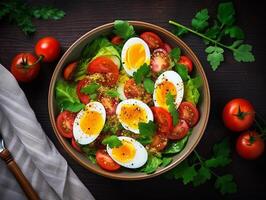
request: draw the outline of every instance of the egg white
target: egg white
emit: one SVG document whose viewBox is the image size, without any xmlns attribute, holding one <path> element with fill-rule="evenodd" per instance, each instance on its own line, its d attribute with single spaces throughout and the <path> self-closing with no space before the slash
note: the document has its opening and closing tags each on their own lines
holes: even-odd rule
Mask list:
<svg viewBox="0 0 266 200">
<path fill-rule="evenodd" d="M 182 79 L 178 73 L 170 70 L 171 71 L 166 71 L 159 76 L 156 81 L 155 84 L 153 95 L 153 98 L 154 104 L 156 107 L 160 107 L 160 105 L 157 101 L 156 94 L 157 88 L 162 82 L 167 81 L 171 82 L 174 85 L 177 92 L 177 93 L 175 100 L 175 104 L 177 109 L 182 101 L 184 93 L 184 85 Z"/>
<path fill-rule="evenodd" d="M 128 39 L 124 45 L 122 49 L 121 57 L 122 61 L 123 67 L 128 75 L 131 76 L 133 76 L 133 73 L 138 70 L 136 69 L 129 69 L 125 62 L 128 48 L 135 44 L 136 44 L 140 43 L 144 48 L 146 56 L 145 63 L 149 64 L 150 60 L 150 51 L 148 46 L 146 42 L 140 38 L 136 37 L 134 37 L 129 39 Z"/>
<path fill-rule="evenodd" d="M 113 149 L 111 148 L 107 145 L 106 150 L 107 148 L 107 152 L 112 159 L 120 165 L 124 167 L 133 169 L 138 168 L 142 166 L 146 163 L 148 158 L 148 154 L 147 151 L 143 145 L 134 139 L 130 137 L 122 136 L 121 136 L 117 138 L 121 141 L 127 141 L 131 143 L 135 148 L 136 152 L 134 158 L 128 162 L 124 163 L 125 162 L 120 162 L 113 157 L 112 152 Z"/>
<path fill-rule="evenodd" d="M 79 127 L 80 121 L 80 120 L 82 117 L 86 112 L 87 111 L 94 111 L 100 113 L 103 120 L 103 124 L 105 123 L 106 117 L 106 112 L 104 106 L 99 102 L 91 102 L 86 105 L 85 109 L 81 110 L 77 115 L 74 121 L 73 130 L 73 134 L 75 139 L 79 144 L 84 145 L 88 144 L 94 141 L 99 135 L 101 131 L 98 133 L 94 133 L 93 135 L 89 135 L 83 132 L 80 126 Z"/>
<path fill-rule="evenodd" d="M 118 105 L 116 109 L 116 113 L 120 122 L 125 129 L 128 130 L 129 130 L 137 134 L 139 134 L 139 130 L 138 128 L 136 129 L 133 128 L 128 126 L 126 123 L 121 120 L 119 116 L 122 108 L 125 105 L 136 105 L 145 110 L 146 112 L 147 118 L 147 122 L 155 120 L 154 119 L 153 114 L 149 106 L 143 102 L 139 100 L 135 99 L 127 99 L 122 101 L 118 104 Z"/>
</svg>

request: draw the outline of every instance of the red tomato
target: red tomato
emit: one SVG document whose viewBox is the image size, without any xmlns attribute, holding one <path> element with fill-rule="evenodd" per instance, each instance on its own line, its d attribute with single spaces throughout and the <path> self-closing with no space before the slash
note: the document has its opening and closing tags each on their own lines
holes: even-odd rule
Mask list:
<svg viewBox="0 0 266 200">
<path fill-rule="evenodd" d="M 104 107 L 106 111 L 107 115 L 111 116 L 111 115 L 115 114 L 117 105 L 118 105 L 118 101 L 116 99 L 109 97 L 102 96 L 104 97 L 100 97 L 100 100 Z"/>
<path fill-rule="evenodd" d="M 69 81 L 70 80 L 71 80 L 76 69 L 78 65 L 78 62 L 76 61 L 74 62 L 73 62 L 69 64 L 65 67 L 63 75 L 65 80 Z"/>
<path fill-rule="evenodd" d="M 120 165 L 115 162 L 107 153 L 106 150 L 102 149 L 99 149 L 96 153 L 96 161 L 99 166 L 104 169 L 108 171 L 115 171 L 119 169 L 120 167 Z"/>
<path fill-rule="evenodd" d="M 168 43 L 164 43 L 162 47 L 167 53 L 170 53 L 172 49 L 171 47 Z"/>
<path fill-rule="evenodd" d="M 74 137 L 72 137 L 71 142 L 72 147 L 76 150 L 81 153 L 82 151 L 80 145 L 75 141 Z"/>
<path fill-rule="evenodd" d="M 154 148 L 158 151 L 162 151 L 167 145 L 168 141 L 167 136 L 163 134 L 157 133 L 153 138 L 152 142 L 150 146 L 153 148 Z"/>
<path fill-rule="evenodd" d="M 239 136 L 236 142 L 236 150 L 240 156 L 246 159 L 251 160 L 255 159 L 262 155 L 262 154 L 264 151 L 264 140 L 259 136 L 257 132 L 253 131 L 246 131 Z"/>
<path fill-rule="evenodd" d="M 154 50 L 155 49 L 163 46 L 163 43 L 160 37 L 156 34 L 152 32 L 145 32 L 141 34 L 140 37 L 142 39 L 146 42 L 151 50 Z"/>
<path fill-rule="evenodd" d="M 11 72 L 18 81 L 25 82 L 29 82 L 36 78 L 40 70 L 40 65 L 37 58 L 32 54 L 30 53 L 22 53 L 18 54 L 13 58 L 11 66 Z"/>
<path fill-rule="evenodd" d="M 174 140 L 179 140 L 183 138 L 187 135 L 189 131 L 189 127 L 185 120 L 181 119 L 180 118 L 179 122 L 168 135 L 168 138 Z"/>
<path fill-rule="evenodd" d="M 77 85 L 76 91 L 79 98 L 82 103 L 87 104 L 88 104 L 90 100 L 89 95 L 82 93 L 80 90 L 86 86 L 90 83 L 90 80 L 86 78 L 85 78 L 81 80 L 80 80 Z"/>
<path fill-rule="evenodd" d="M 167 135 L 168 134 L 171 132 L 173 127 L 172 118 L 169 112 L 166 110 L 162 108 L 158 107 L 151 107 L 151 109 L 153 113 L 157 127 L 158 132 L 162 133 Z"/>
<path fill-rule="evenodd" d="M 122 38 L 119 36 L 115 36 L 111 39 L 111 43 L 115 45 L 119 45 L 123 43 L 123 38 Z"/>
<path fill-rule="evenodd" d="M 124 86 L 124 93 L 126 97 L 126 98 L 130 99 L 131 98 L 137 98 L 142 96 L 144 92 L 143 88 L 137 85 L 134 79 L 131 79 L 127 80 Z"/>
<path fill-rule="evenodd" d="M 163 49 L 160 48 L 153 51 L 155 52 L 152 53 L 151 60 L 151 68 L 153 72 L 160 72 L 161 70 L 169 68 L 170 64 L 170 59 L 167 52 Z"/>
<path fill-rule="evenodd" d="M 103 74 L 105 78 L 102 84 L 106 86 L 111 86 L 115 85 L 117 81 L 119 76 L 119 72 L 118 68 L 114 62 L 109 58 L 102 56 L 100 56 L 95 59 L 88 64 L 88 68 L 87 69 L 89 74 L 99 73 Z"/>
<path fill-rule="evenodd" d="M 193 127 L 198 122 L 199 116 L 199 112 L 195 105 L 193 103 L 189 102 L 182 102 L 179 107 L 178 110 L 179 114 L 179 118 L 185 120 L 189 126 L 189 127 Z"/>
<path fill-rule="evenodd" d="M 223 120 L 226 127 L 231 130 L 234 131 L 238 132 L 246 130 L 251 126 L 254 120 L 255 114 L 254 108 L 253 107 L 251 103 L 247 100 L 241 98 L 237 98 L 228 102 L 225 106 L 223 110 Z"/>
<path fill-rule="evenodd" d="M 43 56 L 43 61 L 46 62 L 51 62 L 55 61 L 59 57 L 61 49 L 59 41 L 53 37 L 44 37 L 37 42 L 35 46 L 35 52 L 37 56 Z"/>
<path fill-rule="evenodd" d="M 180 59 L 178 63 L 181 64 L 185 65 L 186 66 L 189 73 L 191 73 L 193 69 L 193 64 L 191 60 L 186 56 L 180 56 Z"/>
<path fill-rule="evenodd" d="M 62 111 L 57 117 L 56 123 L 57 127 L 58 130 L 61 135 L 66 138 L 72 138 L 73 136 L 73 125 L 75 117 L 75 114 L 68 111 Z"/>
</svg>

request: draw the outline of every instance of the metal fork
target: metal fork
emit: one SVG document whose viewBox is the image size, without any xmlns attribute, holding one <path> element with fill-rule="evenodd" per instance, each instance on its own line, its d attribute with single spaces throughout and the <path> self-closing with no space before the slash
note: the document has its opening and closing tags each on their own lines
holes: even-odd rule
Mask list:
<svg viewBox="0 0 266 200">
<path fill-rule="evenodd" d="M 20 185 L 28 199 L 33 200 L 39 200 L 39 196 L 38 195 L 29 182 L 26 178 L 23 173 L 20 169 L 16 162 L 14 161 L 13 157 L 7 148 L 5 148 L 4 142 L 1 132 L 0 133 L 0 155 L 1 159 L 5 161 L 7 165 L 7 166 L 12 173 L 13 174 Z"/>
</svg>

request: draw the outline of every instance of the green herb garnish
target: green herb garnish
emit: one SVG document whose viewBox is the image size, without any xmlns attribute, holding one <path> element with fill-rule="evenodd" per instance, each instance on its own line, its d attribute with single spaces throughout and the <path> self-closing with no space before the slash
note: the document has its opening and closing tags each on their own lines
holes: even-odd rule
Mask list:
<svg viewBox="0 0 266 200">
<path fill-rule="evenodd" d="M 178 122 L 178 113 L 176 107 L 174 95 L 173 95 L 169 92 L 168 94 L 167 92 L 166 99 L 166 103 L 168 107 L 168 111 L 169 111 L 172 117 L 174 127 Z"/>
<path fill-rule="evenodd" d="M 118 147 L 122 145 L 122 143 L 116 135 L 111 135 L 113 136 L 109 136 L 105 138 L 104 139 L 102 142 L 102 144 L 107 145 L 111 148 Z"/>
<path fill-rule="evenodd" d="M 115 20 L 114 25 L 114 32 L 113 30 L 114 34 L 115 34 L 126 40 L 127 39 L 134 36 L 135 34 L 134 27 L 127 22 L 128 21 L 119 20 Z"/>
<path fill-rule="evenodd" d="M 114 89 L 109 89 L 111 90 L 107 90 L 105 93 L 106 95 L 112 97 L 112 98 L 119 97 L 119 95 L 118 91 Z"/>
<path fill-rule="evenodd" d="M 80 91 L 85 94 L 91 95 L 96 93 L 97 91 L 101 86 L 99 84 L 95 83 L 92 83 L 82 88 Z"/>
<path fill-rule="evenodd" d="M 154 90 L 154 81 L 153 81 L 149 78 L 145 78 L 143 82 L 144 88 L 148 93 L 152 94 Z"/>
<path fill-rule="evenodd" d="M 144 145 L 146 145 L 152 142 L 152 138 L 154 134 L 156 131 L 156 126 L 154 122 L 150 121 L 148 123 L 140 122 L 138 125 L 140 134 L 139 135 L 138 141 L 142 143 Z"/>
<path fill-rule="evenodd" d="M 137 71 L 133 73 L 133 77 L 136 83 L 139 84 L 143 81 L 145 77 L 149 75 L 150 71 L 150 68 L 145 62 Z"/>
</svg>

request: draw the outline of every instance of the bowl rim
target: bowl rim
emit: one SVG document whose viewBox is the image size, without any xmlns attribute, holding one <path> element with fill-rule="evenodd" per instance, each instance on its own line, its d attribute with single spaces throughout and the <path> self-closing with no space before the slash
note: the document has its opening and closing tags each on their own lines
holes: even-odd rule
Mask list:
<svg viewBox="0 0 266 200">
<path fill-rule="evenodd" d="M 202 137 L 206 129 L 209 117 L 210 109 L 210 94 L 208 81 L 205 73 L 201 64 L 199 60 L 195 54 L 189 46 L 178 37 L 174 35 L 174 34 L 163 28 L 154 24 L 149 23 L 141 21 L 128 21 L 131 25 L 136 26 L 140 26 L 144 28 L 151 29 L 151 28 L 163 33 L 165 35 L 173 40 L 189 53 L 190 57 L 192 57 L 195 62 L 194 65 L 197 66 L 197 70 L 203 80 L 204 83 L 202 87 L 205 87 L 206 95 L 204 98 L 206 98 L 206 102 L 205 120 L 203 123 L 200 134 L 190 148 L 177 160 L 172 163 L 166 167 L 162 168 L 161 170 L 157 171 L 152 174 L 141 174 L 134 176 L 128 176 L 128 177 L 114 173 L 105 171 L 103 170 L 101 171 L 94 167 L 91 167 L 84 162 L 74 150 L 73 150 L 67 146 L 65 139 L 61 136 L 57 130 L 55 117 L 53 109 L 53 98 L 55 83 L 60 70 L 60 66 L 63 64 L 64 60 L 68 57 L 72 50 L 78 46 L 82 41 L 93 35 L 97 32 L 113 27 L 114 22 L 104 24 L 93 29 L 87 32 L 77 39 L 66 51 L 61 58 L 57 64 L 52 76 L 49 87 L 48 96 L 48 109 L 50 121 L 52 125 L 53 130 L 57 138 L 65 151 L 76 161 L 85 168 L 94 173 L 108 178 L 119 180 L 141 180 L 151 178 L 162 174 L 170 170 L 179 164 L 188 157 L 198 144 Z"/>
</svg>

